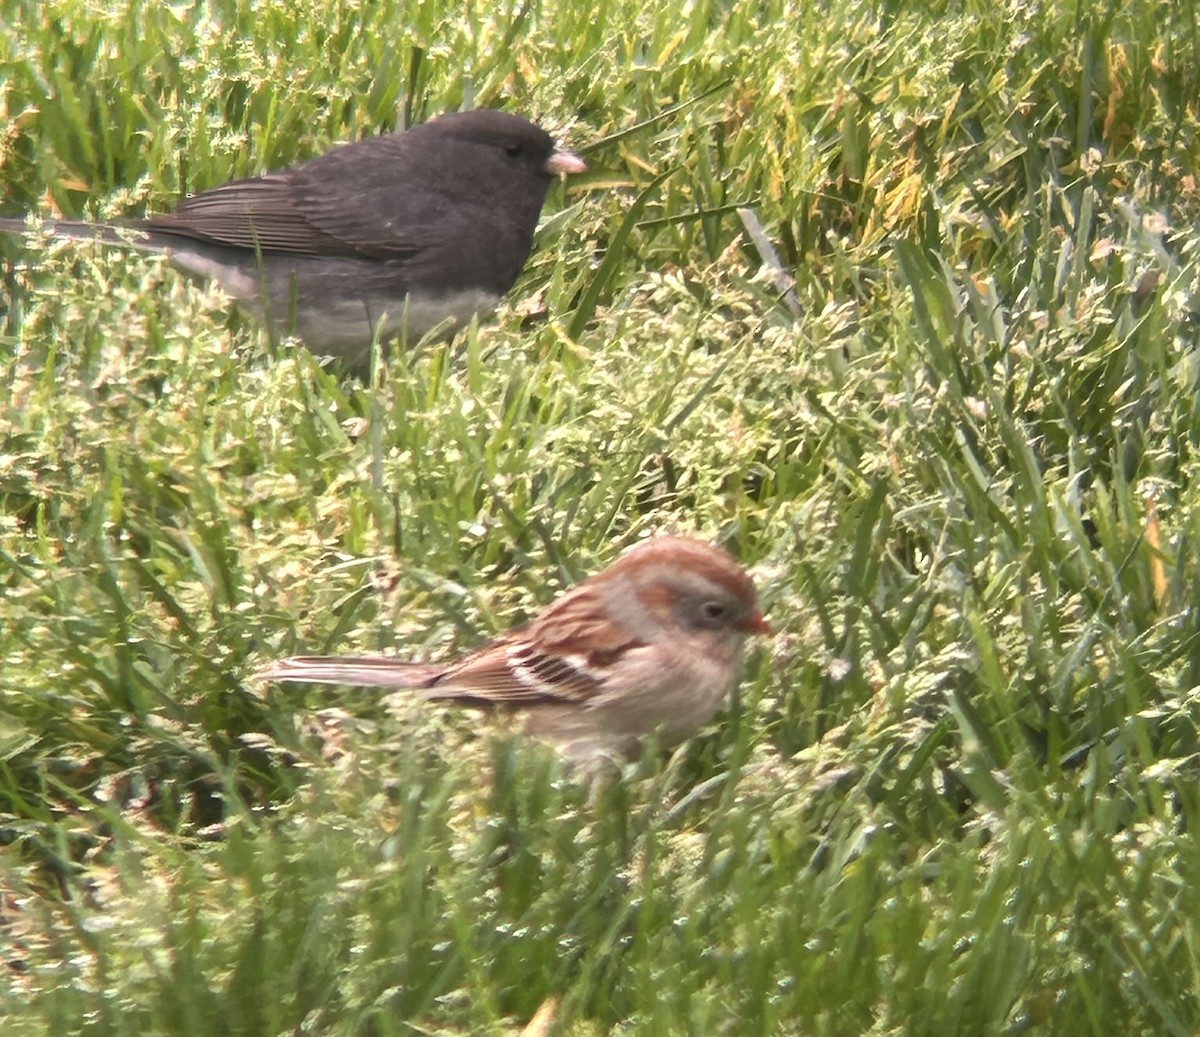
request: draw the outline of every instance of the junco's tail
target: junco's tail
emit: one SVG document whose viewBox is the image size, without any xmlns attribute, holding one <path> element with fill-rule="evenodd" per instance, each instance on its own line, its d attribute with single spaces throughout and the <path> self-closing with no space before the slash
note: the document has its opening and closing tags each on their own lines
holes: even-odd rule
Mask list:
<svg viewBox="0 0 1200 1037">
<path fill-rule="evenodd" d="M 48 236 L 66 240 L 93 241 L 103 245 L 162 252 L 163 245 L 150 240 L 145 233 L 134 228 L 76 220 L 48 220 L 41 222 L 41 231 Z M 25 217 L 0 217 L 0 233 L 24 235 L 33 231 L 36 225 L 30 224 Z"/>
<path fill-rule="evenodd" d="M 444 672 L 445 666 L 428 663 L 412 663 L 384 656 L 328 657 L 302 656 L 282 660 L 255 674 L 257 678 L 268 680 L 418 689 L 426 687 Z"/>
</svg>

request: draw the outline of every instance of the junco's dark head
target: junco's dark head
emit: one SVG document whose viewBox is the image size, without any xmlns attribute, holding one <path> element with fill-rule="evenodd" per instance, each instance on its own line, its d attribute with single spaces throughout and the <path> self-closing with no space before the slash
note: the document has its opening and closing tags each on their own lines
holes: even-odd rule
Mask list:
<svg viewBox="0 0 1200 1037">
<path fill-rule="evenodd" d="M 296 334 L 314 353 L 335 355 L 353 367 L 365 367 L 372 342 L 402 332 L 412 342 L 439 326 L 448 332 L 477 314 L 489 312 L 514 282 L 528 256 L 541 207 L 554 176 L 586 169 L 577 155 L 557 149 L 546 131 L 520 117 L 490 109 L 448 114 L 402 132 L 344 144 L 292 168 L 226 184 L 184 199 L 174 213 L 132 221 L 124 226 L 140 232 L 127 241 L 112 229 L 63 221 L 54 231 L 163 251 L 175 266 L 192 275 L 214 279 L 239 303 L 267 322 L 277 334 Z M 0 230 L 15 230 L 19 221 L 0 221 Z"/>
</svg>

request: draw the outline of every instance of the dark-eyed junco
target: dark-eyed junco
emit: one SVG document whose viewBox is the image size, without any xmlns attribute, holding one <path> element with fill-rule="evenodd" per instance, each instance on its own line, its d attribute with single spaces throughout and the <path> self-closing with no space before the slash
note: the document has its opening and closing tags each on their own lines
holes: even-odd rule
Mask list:
<svg viewBox="0 0 1200 1037">
<path fill-rule="evenodd" d="M 189 274 L 214 279 L 237 301 L 282 334 L 295 334 L 315 353 L 333 355 L 361 370 L 375 336 L 386 337 L 403 330 L 412 342 L 441 325 L 449 331 L 475 314 L 489 312 L 513 284 L 528 255 L 541 208 L 555 174 L 581 172 L 586 168 L 579 156 L 555 148 L 552 138 L 538 126 L 517 116 L 491 109 L 447 114 L 406 131 L 348 143 L 289 169 L 229 183 L 186 198 L 173 213 L 113 224 L 59 221 L 47 226 L 49 233 L 163 252 L 174 266 Z M 25 220 L 0 219 L 0 231 L 23 231 Z"/>
<path fill-rule="evenodd" d="M 528 732 L 553 743 L 570 759 L 584 763 L 604 754 L 633 752 L 644 737 L 657 734 L 665 746 L 690 737 L 717 712 L 737 681 L 745 638 L 771 631 L 757 605 L 754 585 L 745 570 L 724 551 L 698 540 L 663 535 L 637 545 L 608 567 L 561 596 L 534 620 L 454 660 L 440 663 L 412 663 L 388 657 L 297 657 L 277 662 L 256 676 L 270 680 L 410 688 L 425 697 L 523 714 Z"/>
</svg>

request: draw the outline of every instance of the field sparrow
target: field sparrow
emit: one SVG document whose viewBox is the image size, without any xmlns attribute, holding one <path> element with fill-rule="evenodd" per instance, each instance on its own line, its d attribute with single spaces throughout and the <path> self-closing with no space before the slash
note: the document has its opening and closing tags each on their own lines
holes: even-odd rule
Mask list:
<svg viewBox="0 0 1200 1037">
<path fill-rule="evenodd" d="M 273 664 L 257 676 L 269 680 L 412 688 L 429 698 L 523 714 L 527 732 L 553 744 L 571 761 L 588 761 L 607 754 L 633 755 L 643 737 L 654 734 L 664 746 L 680 742 L 697 732 L 720 708 L 737 680 L 745 637 L 771 631 L 756 604 L 755 588 L 747 572 L 723 550 L 694 539 L 662 535 L 635 546 L 607 568 L 568 591 L 531 621 L 450 662 L 410 663 L 383 656 L 290 658 Z"/>
</svg>

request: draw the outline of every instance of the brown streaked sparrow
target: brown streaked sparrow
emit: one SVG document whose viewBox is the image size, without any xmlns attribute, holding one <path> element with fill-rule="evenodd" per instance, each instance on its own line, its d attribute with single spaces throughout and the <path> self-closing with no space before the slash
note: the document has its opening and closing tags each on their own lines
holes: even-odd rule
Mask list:
<svg viewBox="0 0 1200 1037">
<path fill-rule="evenodd" d="M 570 760 L 585 761 L 609 754 L 633 755 L 643 737 L 654 735 L 666 746 L 693 736 L 720 709 L 738 678 L 744 640 L 750 634 L 769 634 L 770 628 L 757 606 L 755 588 L 747 572 L 725 551 L 695 539 L 662 535 L 634 546 L 608 567 L 565 593 L 533 620 L 450 662 L 411 663 L 384 656 L 338 657 L 295 657 L 277 662 L 256 675 L 268 680 L 411 688 L 428 698 L 523 714 L 527 733 L 552 743 Z"/>
</svg>

